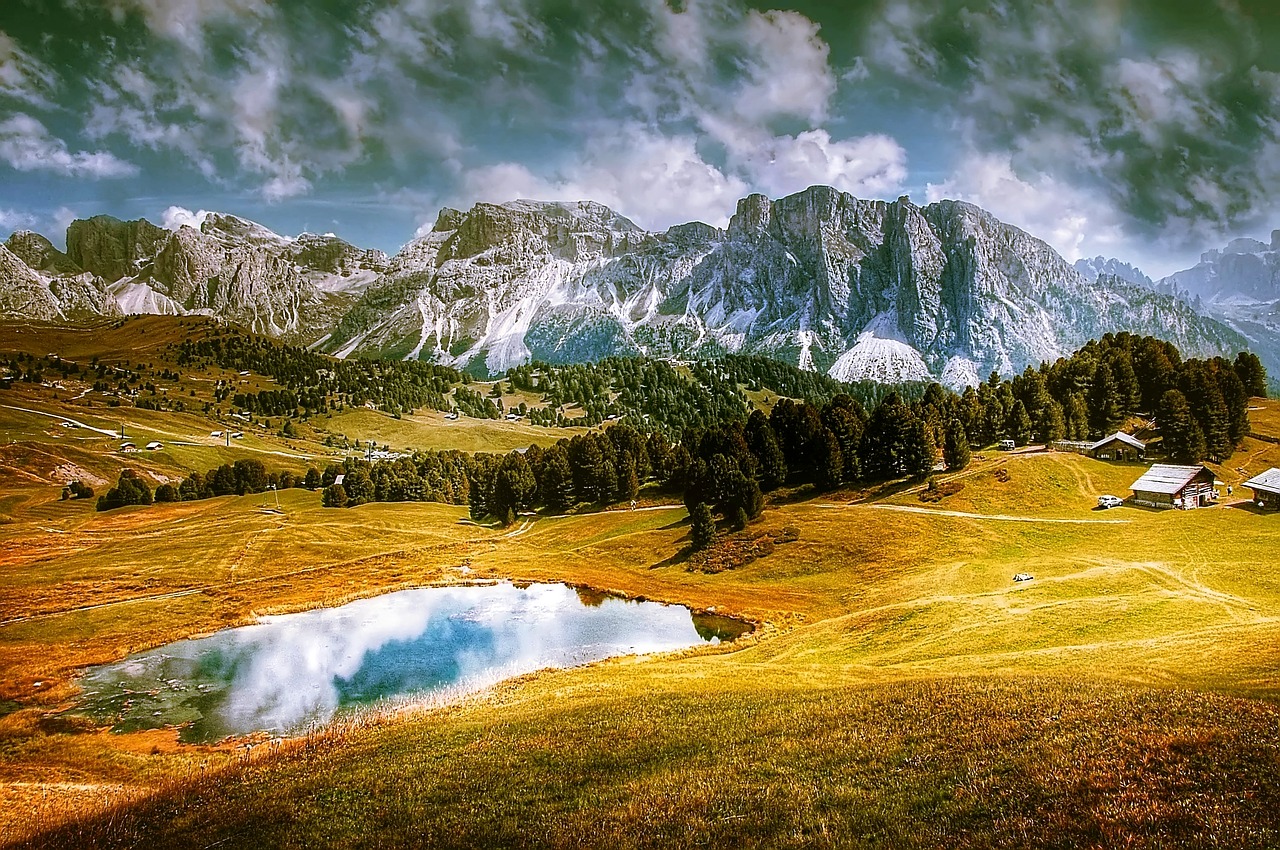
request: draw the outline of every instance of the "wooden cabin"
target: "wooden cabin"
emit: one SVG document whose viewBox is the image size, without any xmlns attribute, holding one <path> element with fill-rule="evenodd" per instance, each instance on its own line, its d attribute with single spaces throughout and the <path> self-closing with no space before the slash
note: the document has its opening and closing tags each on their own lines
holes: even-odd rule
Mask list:
<svg viewBox="0 0 1280 850">
<path fill-rule="evenodd" d="M 1272 468 L 1267 471 L 1245 482 L 1243 486 L 1251 488 L 1254 493 L 1254 502 L 1264 510 L 1280 510 L 1280 468 Z"/>
<path fill-rule="evenodd" d="M 1144 459 L 1146 444 L 1132 436 L 1122 432 L 1118 432 L 1090 445 L 1088 454 L 1097 459 L 1131 462 Z"/>
<path fill-rule="evenodd" d="M 1150 467 L 1147 472 L 1131 485 L 1132 495 L 1130 502 L 1137 505 L 1158 508 L 1192 509 L 1216 503 L 1218 496 L 1214 488 L 1215 478 L 1213 471 L 1203 466 L 1185 466 L 1157 464 Z"/>
</svg>

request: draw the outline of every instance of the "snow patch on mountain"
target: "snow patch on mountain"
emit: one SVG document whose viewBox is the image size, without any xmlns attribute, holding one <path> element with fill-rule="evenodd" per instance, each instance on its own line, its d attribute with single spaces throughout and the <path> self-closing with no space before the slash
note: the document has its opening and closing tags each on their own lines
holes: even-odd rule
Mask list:
<svg viewBox="0 0 1280 850">
<path fill-rule="evenodd" d="M 887 310 L 874 317 L 858 336 L 853 347 L 840 356 L 827 373 L 837 380 L 848 382 L 868 380 L 884 383 L 931 380 L 930 372 L 919 351 L 904 340 L 898 328 L 897 314 Z"/>
<path fill-rule="evenodd" d="M 181 315 L 185 312 L 180 305 L 148 284 L 132 278 L 125 278 L 109 286 L 108 289 L 122 313 L 128 315 L 146 314 L 157 315 Z"/>
</svg>

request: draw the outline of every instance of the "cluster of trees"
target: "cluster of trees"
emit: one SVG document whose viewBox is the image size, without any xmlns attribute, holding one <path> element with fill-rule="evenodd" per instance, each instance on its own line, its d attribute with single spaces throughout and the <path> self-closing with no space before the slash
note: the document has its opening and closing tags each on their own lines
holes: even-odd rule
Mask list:
<svg viewBox="0 0 1280 850">
<path fill-rule="evenodd" d="M 204 473 L 194 472 L 189 475 L 174 489 L 169 485 L 160 485 L 172 489 L 172 497 L 161 498 L 157 489 L 157 501 L 193 501 L 229 495 L 243 495 L 263 492 L 271 488 L 288 489 L 295 487 L 305 487 L 315 490 L 320 484 L 320 473 L 312 467 L 304 477 L 295 476 L 291 471 L 268 472 L 261 460 L 251 458 L 238 460 L 231 464 L 223 464 Z"/>
<path fill-rule="evenodd" d="M 1266 373 L 1256 355 L 1242 352 L 1233 362 L 1224 358 L 1183 359 L 1174 345 L 1154 338 L 1121 333 L 1090 342 L 1074 354 L 1004 381 L 994 374 L 985 384 L 966 390 L 954 404 L 941 406 L 944 416 L 957 418 L 974 445 L 987 445 L 999 439 L 1011 439 L 1018 445 L 1066 440 L 1087 441 L 1113 433 L 1129 418 L 1139 413 L 1156 419 L 1170 456 L 1182 461 L 1226 459 L 1248 432 L 1247 409 L 1250 395 L 1266 395 Z"/>
<path fill-rule="evenodd" d="M 374 501 L 427 501 L 459 505 L 468 503 L 470 470 L 486 455 L 473 456 L 459 451 L 424 450 L 407 457 L 375 462 L 348 457 L 342 464 L 330 464 L 318 478 L 318 486 L 323 487 L 323 504 L 328 507 L 350 507 Z M 343 476 L 342 483 L 336 483 L 339 475 Z M 308 483 L 312 479 L 308 471 Z"/>
<path fill-rule="evenodd" d="M 362 406 L 369 402 L 387 413 L 398 414 L 426 407 L 442 410 L 450 409 L 446 395 L 454 385 L 470 382 L 470 378 L 453 368 L 416 361 L 347 359 L 341 360 L 313 352 L 305 348 L 286 345 L 231 328 L 217 329 L 200 339 L 188 339 L 175 347 L 176 364 L 185 368 L 219 367 L 236 371 L 250 371 L 267 376 L 295 394 L 298 411 L 304 415 L 324 412 L 337 406 Z"/>
<path fill-rule="evenodd" d="M 103 495 L 99 497 L 96 508 L 99 512 L 130 505 L 151 505 L 153 501 L 153 493 L 147 482 L 137 475 L 135 470 L 126 468 L 122 470 L 117 484 Z"/>
<path fill-rule="evenodd" d="M 715 427 L 718 423 L 745 418 L 751 409 L 749 393 L 805 399 L 820 404 L 842 394 L 873 407 L 891 391 L 888 387 L 870 382 L 846 384 L 824 375 L 759 356 L 729 355 L 713 361 L 699 361 L 682 366 L 641 357 L 608 358 L 593 364 L 555 365 L 535 363 L 510 369 L 505 376 L 512 389 L 540 394 L 547 408 L 527 413 L 534 424 L 595 426 L 612 419 L 648 430 L 660 430 L 675 437 L 687 429 Z M 903 397 L 919 398 L 924 384 L 896 388 Z M 562 408 L 573 405 L 581 407 L 582 416 L 564 417 Z"/>
<path fill-rule="evenodd" d="M 61 495 L 61 500 L 80 499 L 91 499 L 94 495 L 94 491 L 91 487 L 76 479 L 63 488 Z"/>
</svg>

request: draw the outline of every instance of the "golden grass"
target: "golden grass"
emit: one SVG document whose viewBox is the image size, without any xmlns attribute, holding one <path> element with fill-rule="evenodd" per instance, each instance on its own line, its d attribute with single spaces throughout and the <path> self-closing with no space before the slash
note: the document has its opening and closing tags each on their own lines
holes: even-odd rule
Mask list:
<svg viewBox="0 0 1280 850">
<path fill-rule="evenodd" d="M 75 503 L 52 502 L 15 479 L 0 495 L 0 615 L 0 665 L 0 698 L 20 707 L 0 719 L 0 804 L 17 815 L 0 827 L 48 826 L 86 812 L 82 786 L 123 787 L 126 798 L 169 788 L 151 807 L 78 824 L 50 838 L 52 845 L 94 841 L 174 846 L 195 829 L 217 846 L 397 844 L 426 836 L 441 846 L 513 844 L 647 846 L 710 842 L 726 846 L 1180 846 L 1267 846 L 1277 839 L 1280 666 L 1280 578 L 1267 566 L 1280 549 L 1280 517 L 1225 506 L 1191 512 L 1093 509 L 1100 493 L 1124 495 L 1141 468 L 1048 453 L 990 457 L 963 474 L 964 490 L 928 507 L 908 490 L 860 504 L 836 495 L 767 509 L 758 529 L 800 528 L 800 539 L 735 570 L 712 575 L 688 571 L 675 555 L 688 542 L 683 510 L 625 511 L 538 520 L 528 528 L 488 529 L 465 522 L 463 509 L 413 504 L 324 511 L 310 492 L 269 495 L 96 514 Z M 747 617 L 762 627 L 736 652 L 700 651 L 526 677 L 483 699 L 347 734 L 215 779 L 192 780 L 193 764 L 231 765 L 226 752 L 178 747 L 169 736 L 72 734 L 49 727 L 46 712 L 72 697 L 74 669 L 273 611 L 297 610 L 407 586 L 498 576 L 575 583 Z M 1274 444 L 1252 441 L 1231 466 L 1269 464 Z M 23 816 L 30 810 L 32 781 L 44 790 L 42 821 Z M 1269 402 L 1254 428 L 1271 427 Z M 1015 572 L 1032 572 L 1033 582 L 1013 584 Z"/>
<path fill-rule="evenodd" d="M 505 453 L 535 444 L 547 446 L 587 431 L 583 428 L 547 428 L 503 420 L 480 420 L 464 417 L 457 420 L 447 420 L 442 412 L 425 410 L 397 419 L 382 412 L 366 409 L 350 409 L 329 416 L 316 419 L 315 424 L 333 433 L 364 441 L 371 439 L 380 445 L 388 445 L 394 450 L 434 449 L 473 452 Z"/>
</svg>

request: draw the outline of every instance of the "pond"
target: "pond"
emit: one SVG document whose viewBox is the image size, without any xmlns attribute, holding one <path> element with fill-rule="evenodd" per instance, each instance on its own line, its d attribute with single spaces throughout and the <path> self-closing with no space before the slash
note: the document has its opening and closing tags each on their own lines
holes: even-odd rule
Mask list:
<svg viewBox="0 0 1280 850">
<path fill-rule="evenodd" d="M 118 663 L 92 668 L 80 679 L 84 694 L 76 710 L 123 731 L 179 726 L 182 741 L 208 742 L 250 733 L 295 734 L 325 723 L 341 713 L 376 703 L 410 697 L 447 698 L 484 688 L 500 680 L 548 667 L 570 667 L 620 655 L 662 652 L 738 638 L 749 626 L 733 619 L 693 613 L 685 607 L 627 600 L 556 584 L 498 585 L 427 588 L 397 592 L 332 608 L 264 618 L 258 623 L 136 654 Z"/>
</svg>

